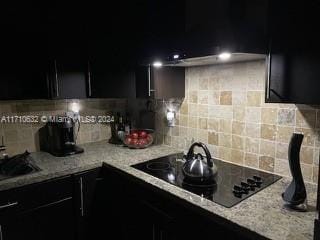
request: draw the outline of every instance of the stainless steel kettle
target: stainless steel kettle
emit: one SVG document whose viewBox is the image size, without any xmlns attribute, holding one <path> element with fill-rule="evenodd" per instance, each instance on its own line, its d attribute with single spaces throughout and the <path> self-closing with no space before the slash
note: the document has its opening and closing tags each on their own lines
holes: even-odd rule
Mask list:
<svg viewBox="0 0 320 240">
<path fill-rule="evenodd" d="M 185 179 L 183 180 L 190 182 L 192 182 L 198 184 L 204 184 L 213 182 L 218 169 L 214 163 L 210 153 L 206 145 L 200 142 L 196 142 L 191 145 L 191 146 L 186 156 L 184 156 L 184 157 L 186 161 L 183 166 L 182 168 Z M 200 147 L 204 150 L 206 157 L 206 161 L 205 163 L 204 158 L 199 152 L 198 154 L 194 154 L 194 150 L 195 146 Z"/>
</svg>

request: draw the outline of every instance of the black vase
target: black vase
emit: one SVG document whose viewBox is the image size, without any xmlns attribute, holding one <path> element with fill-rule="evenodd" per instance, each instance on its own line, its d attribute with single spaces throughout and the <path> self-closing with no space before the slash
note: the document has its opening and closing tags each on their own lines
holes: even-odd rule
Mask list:
<svg viewBox="0 0 320 240">
<path fill-rule="evenodd" d="M 307 195 L 303 178 L 301 170 L 300 161 L 300 152 L 301 146 L 304 136 L 303 134 L 293 133 L 289 146 L 288 153 L 289 164 L 292 177 L 292 181 L 285 191 L 282 195 L 283 200 L 286 202 L 286 206 L 295 210 L 306 211 L 306 203 Z"/>
</svg>

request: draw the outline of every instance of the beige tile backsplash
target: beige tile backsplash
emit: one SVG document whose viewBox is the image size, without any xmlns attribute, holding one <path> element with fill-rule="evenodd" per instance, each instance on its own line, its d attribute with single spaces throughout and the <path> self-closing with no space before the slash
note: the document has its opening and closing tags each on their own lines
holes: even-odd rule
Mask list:
<svg viewBox="0 0 320 240">
<path fill-rule="evenodd" d="M 0 102 L 0 117 L 5 116 L 43 116 L 41 115 L 51 116 L 64 114 L 66 111 L 70 111 L 71 105 L 75 102 L 80 105 L 80 116 L 103 116 L 107 115 L 111 112 L 124 112 L 126 108 L 126 100 L 102 99 L 92 99 L 88 100 L 52 100 L 8 101 L 4 101 Z M 4 136 L 4 142 L 7 147 L 7 153 L 11 155 L 20 153 L 26 150 L 31 151 L 39 151 L 39 141 L 38 130 L 44 125 L 41 123 L 5 123 L 3 120 L 0 124 L 0 137 Z M 94 124 L 82 123 L 80 129 L 77 140 L 78 144 L 98 141 L 110 138 L 111 133 L 109 124 Z"/>
<path fill-rule="evenodd" d="M 290 176 L 288 161 L 288 144 L 293 132 L 301 132 L 305 135 L 301 152 L 302 169 L 305 181 L 316 182 L 318 177 L 320 138 L 320 108 L 312 106 L 287 104 L 269 104 L 264 102 L 265 74 L 265 65 L 264 61 L 249 62 L 186 68 L 186 99 L 175 99 L 164 102 L 159 100 L 156 121 L 158 142 L 186 150 L 190 145 L 192 141 L 201 141 L 207 144 L 214 156 L 225 160 L 275 173 L 286 176 Z M 165 114 L 167 108 L 174 108 L 177 114 L 176 126 L 171 128 L 166 126 Z"/>
<path fill-rule="evenodd" d="M 264 102 L 265 74 L 265 61 L 249 62 L 186 68 L 186 98 L 167 101 L 158 101 L 156 119 L 157 142 L 185 150 L 189 147 L 192 141 L 201 141 L 207 144 L 212 154 L 216 157 L 239 164 L 256 168 L 286 176 L 290 176 L 288 161 L 288 145 L 293 132 L 301 132 L 305 135 L 300 157 L 304 179 L 309 182 L 317 182 L 320 148 L 320 108 L 314 106 L 285 104 L 269 104 Z M 113 111 L 119 111 L 124 112 L 127 106 L 127 100 L 103 99 L 93 99 L 89 100 L 41 100 L 19 101 L 0 101 L 0 116 L 31 115 L 57 115 L 69 111 L 73 102 L 79 102 L 81 115 L 106 115 Z M 38 131 L 42 124 L 4 123 L 0 122 L 0 137 L 4 136 L 7 152 L 11 155 L 26 151 L 39 151 Z M 110 138 L 110 126 L 106 124 L 82 124 L 80 130 L 77 143 L 93 142 Z M 167 108 L 174 108 L 177 114 L 175 127 L 167 127 L 165 116 Z"/>
</svg>

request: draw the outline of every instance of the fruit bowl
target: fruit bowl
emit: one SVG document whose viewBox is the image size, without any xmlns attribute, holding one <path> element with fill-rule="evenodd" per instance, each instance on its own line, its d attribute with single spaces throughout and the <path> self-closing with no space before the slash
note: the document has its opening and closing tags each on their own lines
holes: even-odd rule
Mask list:
<svg viewBox="0 0 320 240">
<path fill-rule="evenodd" d="M 139 149 L 141 149 L 149 147 L 153 142 L 153 135 L 154 131 L 151 129 L 134 129 L 130 131 L 130 135 L 127 135 L 124 140 L 124 144 L 130 148 Z"/>
</svg>

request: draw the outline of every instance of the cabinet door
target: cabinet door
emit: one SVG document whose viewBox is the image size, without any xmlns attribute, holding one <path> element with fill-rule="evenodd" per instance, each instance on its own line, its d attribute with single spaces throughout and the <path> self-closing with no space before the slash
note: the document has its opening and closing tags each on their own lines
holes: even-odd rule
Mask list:
<svg viewBox="0 0 320 240">
<path fill-rule="evenodd" d="M 117 65 L 110 64 L 106 58 L 105 61 L 101 60 L 91 61 L 90 64 L 90 83 L 89 97 L 96 98 L 135 98 L 135 77 L 134 70 L 130 67 L 121 67 L 121 63 Z"/>
<path fill-rule="evenodd" d="M 157 99 L 180 98 L 184 98 L 185 96 L 185 69 L 182 67 L 162 67 L 160 68 L 153 68 L 151 74 L 152 72 L 152 78 L 154 82 L 155 98 Z"/>
<path fill-rule="evenodd" d="M 49 78 L 50 94 L 51 98 L 56 99 L 70 99 L 75 98 L 79 99 L 86 98 L 88 94 L 88 63 L 85 59 L 75 61 L 71 58 L 67 58 L 61 59 L 62 58 L 50 61 L 49 66 Z"/>
<path fill-rule="evenodd" d="M 75 194 L 74 198 L 75 202 L 77 229 L 77 239 L 90 239 L 91 235 L 90 228 L 90 222 L 93 218 L 93 208 L 96 203 L 95 201 L 97 182 L 99 181 L 98 176 L 99 176 L 100 168 L 77 174 L 74 176 L 75 184 Z"/>
<path fill-rule="evenodd" d="M 95 98 L 130 98 L 135 97 L 135 92 L 134 71 L 133 67 L 135 63 L 135 57 L 140 47 L 138 39 L 140 38 L 139 19 L 143 16 L 139 9 L 141 1 L 125 1 L 125 8 L 122 1 L 112 1 L 106 10 L 104 3 L 91 2 L 88 6 L 89 17 L 87 21 L 87 29 L 89 38 L 88 43 L 90 62 L 90 80 L 91 86 L 90 97 Z"/>
<path fill-rule="evenodd" d="M 136 239 L 149 240 L 151 239 L 156 240 L 175 239 L 173 233 L 174 225 L 172 221 L 172 217 L 162 210 L 148 200 L 149 196 L 149 192 L 142 188 L 139 188 L 131 181 L 132 179 L 124 177 L 122 174 L 107 168 L 102 168 L 102 175 L 104 179 L 101 188 L 104 190 L 100 196 L 100 200 L 103 204 L 99 208 L 100 213 L 104 218 L 104 222 L 99 221 L 100 228 L 97 230 L 100 235 L 106 232 L 114 238 L 123 240 Z M 161 200 L 157 201 L 161 206 Z M 109 226 L 104 228 L 101 226 Z M 105 189 L 107 189 L 107 195 Z"/>
<path fill-rule="evenodd" d="M 139 206 L 135 200 L 131 198 L 130 193 L 133 189 L 127 191 L 129 188 L 126 181 L 121 174 L 103 167 L 102 171 L 103 181 L 100 191 L 100 208 L 96 210 L 96 216 L 104 219 L 104 221 L 95 221 L 97 226 L 100 226 L 96 230 L 96 236 L 100 236 L 103 234 L 107 234 L 112 239 L 126 240 L 133 239 L 137 239 L 146 240 L 155 239 L 157 229 L 152 219 L 148 218 L 147 211 Z"/>
<path fill-rule="evenodd" d="M 32 2 L 15 4 L 17 3 L 8 2 L 1 5 L 3 12 L 0 16 L 0 24 L 2 35 L 0 42 L 1 61 L 0 66 L 0 99 L 6 100 L 27 99 L 48 98 L 48 90 L 47 86 L 45 61 L 46 55 L 46 47 L 45 49 L 46 36 L 43 30 L 43 12 L 39 10 L 39 6 Z"/>
<path fill-rule="evenodd" d="M 149 66 L 141 66 L 136 69 L 136 75 L 137 97 L 140 98 L 144 98 L 151 97 L 157 99 L 180 98 L 185 97 L 185 69 L 182 67 L 163 67 L 157 68 Z"/>
<path fill-rule="evenodd" d="M 223 222 L 219 222 L 204 210 L 163 190 L 155 187 L 141 180 L 108 165 L 104 165 L 102 170 L 105 181 L 104 189 L 108 189 L 108 194 L 112 196 L 104 199 L 104 205 L 100 209 L 102 214 L 106 215 L 104 226 L 108 226 L 105 231 L 120 239 L 142 239 L 165 240 L 184 239 L 188 240 L 199 239 L 207 239 L 212 237 L 213 232 L 216 239 L 229 239 L 234 240 L 247 239 L 240 231 L 238 232 L 237 227 Z"/>
<path fill-rule="evenodd" d="M 320 104 L 319 90 L 320 85 L 319 83 L 320 71 L 319 67 L 320 62 L 317 56 L 320 52 L 319 42 L 320 38 L 315 32 L 320 26 L 317 16 L 320 9 L 320 3 L 314 0 L 305 2 L 303 4 L 288 0 L 286 1 L 271 1 L 270 14 L 270 32 L 271 36 L 269 54 L 269 62 L 267 72 L 268 74 L 266 86 L 266 102 L 289 103 L 312 104 Z"/>
<path fill-rule="evenodd" d="M 74 206 L 72 198 L 73 192 L 71 177 L 67 176 L 61 178 L 39 183 L 29 185 L 0 192 L 0 203 L 1 207 L 0 216 L 0 223 L 2 232 L 2 236 L 1 240 L 38 239 L 36 240 L 51 239 L 74 239 L 75 231 L 75 225 Z"/>
<path fill-rule="evenodd" d="M 255 1 L 241 0 L 212 0 L 198 1 L 186 0 L 186 40 L 187 42 L 186 53 L 188 57 L 193 57 L 217 54 L 221 53 L 221 51 L 259 53 L 266 53 L 266 48 L 267 12 L 268 0 Z"/>
<path fill-rule="evenodd" d="M 74 98 L 87 98 L 88 64 L 87 37 L 85 18 L 82 17 L 86 14 L 85 7 L 81 2 L 72 0 L 67 2 L 55 1 L 47 9 L 47 24 L 48 72 L 50 81 L 52 98 L 59 98 L 63 99 Z"/>
<path fill-rule="evenodd" d="M 75 239 L 75 226 L 73 210 L 73 203 L 72 199 L 69 199 L 54 203 L 23 213 L 11 218 L 5 222 L 1 223 L 1 230 L 2 236 L 1 240 L 16 240 L 25 239 L 44 240 L 42 239 L 54 240 L 58 239 L 65 240 L 70 240 Z"/>
<path fill-rule="evenodd" d="M 130 209 L 136 209 L 132 211 L 131 217 L 134 218 L 138 215 L 142 216 L 147 221 L 142 225 L 147 227 L 144 229 L 140 226 L 138 224 L 134 224 L 135 221 L 129 221 L 128 226 L 132 226 L 133 232 L 138 236 L 136 237 L 141 237 L 142 233 L 147 233 L 144 239 L 167 240 L 172 240 L 176 239 L 175 226 L 174 218 L 157 206 L 157 203 L 160 204 L 161 206 L 161 200 L 156 203 L 147 201 L 142 198 L 145 196 L 139 196 L 139 199 L 135 198 L 131 198 Z"/>
<path fill-rule="evenodd" d="M 314 225 L 314 240 L 319 240 L 320 238 L 320 221 L 317 219 L 316 218 Z"/>
<path fill-rule="evenodd" d="M 152 63 L 153 61 L 160 60 L 164 61 L 176 54 L 182 54 L 184 52 L 185 48 L 185 0 L 177 0 L 173 1 L 167 0 L 157 0 L 153 1 L 144 1 L 144 5 L 142 9 L 141 17 L 142 21 L 140 25 L 144 27 L 140 29 L 141 35 L 142 35 L 139 52 L 139 63 Z"/>
</svg>

